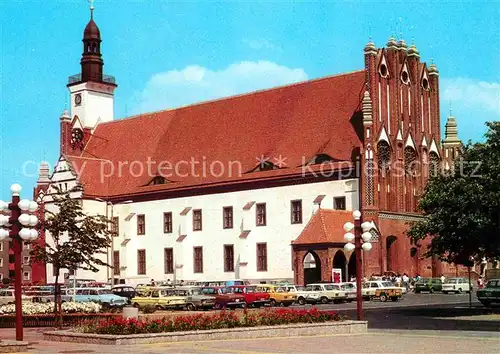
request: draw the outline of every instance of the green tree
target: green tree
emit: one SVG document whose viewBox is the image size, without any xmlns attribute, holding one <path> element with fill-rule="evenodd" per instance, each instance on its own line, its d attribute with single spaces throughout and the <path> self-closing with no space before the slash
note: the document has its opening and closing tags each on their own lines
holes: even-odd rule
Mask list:
<svg viewBox="0 0 500 354">
<path fill-rule="evenodd" d="M 426 251 L 426 257 L 437 256 L 442 260 L 451 263 L 464 264 L 471 256 L 477 260 L 483 257 L 492 260 L 500 258 L 500 122 L 487 123 L 486 141 L 482 143 L 469 143 L 464 146 L 462 154 L 457 158 L 453 167 L 448 171 L 431 178 L 419 203 L 419 207 L 423 213 L 424 219 L 411 225 L 408 235 L 414 243 L 431 236 L 430 246 Z"/>
<path fill-rule="evenodd" d="M 38 261 L 44 262 L 53 266 L 56 276 L 55 280 L 56 284 L 54 298 L 56 313 L 58 306 L 60 311 L 60 299 L 59 274 L 61 269 L 82 269 L 97 272 L 99 266 L 111 267 L 110 265 L 100 259 L 99 255 L 106 254 L 108 248 L 111 244 L 111 232 L 109 228 L 110 220 L 101 215 L 87 215 L 82 209 L 82 204 L 81 200 L 71 198 L 71 193 L 79 191 L 80 187 L 64 192 L 56 188 L 56 193 L 51 195 L 57 213 L 46 209 L 45 218 L 41 226 L 47 233 L 52 242 L 47 242 L 43 245 L 35 244 L 31 252 L 33 258 Z"/>
</svg>

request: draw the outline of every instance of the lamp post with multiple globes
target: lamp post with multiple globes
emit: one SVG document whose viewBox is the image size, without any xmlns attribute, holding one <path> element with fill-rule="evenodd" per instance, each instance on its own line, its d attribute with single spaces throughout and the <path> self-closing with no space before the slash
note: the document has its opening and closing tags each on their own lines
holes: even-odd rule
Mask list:
<svg viewBox="0 0 500 354">
<path fill-rule="evenodd" d="M 36 215 L 29 214 L 37 211 L 38 205 L 35 201 L 31 201 L 26 199 L 20 200 L 20 194 L 22 187 L 18 184 L 14 184 L 10 187 L 12 194 L 12 203 L 7 203 L 0 200 L 0 211 L 9 215 L 0 214 L 0 243 L 9 238 L 12 240 L 15 260 L 15 286 L 14 290 L 15 300 L 16 328 L 16 341 L 23 341 L 22 312 L 22 268 L 21 259 L 22 245 L 23 241 L 35 241 L 38 237 L 38 231 L 34 228 L 38 223 L 38 219 Z"/>
<path fill-rule="evenodd" d="M 370 232 L 374 227 L 373 222 L 362 222 L 361 212 L 357 210 L 353 211 L 354 224 L 350 222 L 345 223 L 343 228 L 345 232 L 344 239 L 347 242 L 344 246 L 344 250 L 350 252 L 354 250 L 355 252 L 356 266 L 356 280 L 357 302 L 357 320 L 363 320 L 362 305 L 362 259 L 362 250 L 367 252 L 372 249 L 372 244 L 369 242 L 372 236 Z M 354 239 L 354 245 L 352 242 Z"/>
</svg>

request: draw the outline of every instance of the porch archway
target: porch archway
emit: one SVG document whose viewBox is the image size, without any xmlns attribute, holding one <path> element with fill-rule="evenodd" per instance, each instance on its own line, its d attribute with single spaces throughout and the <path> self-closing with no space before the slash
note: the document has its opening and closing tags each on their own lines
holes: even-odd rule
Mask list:
<svg viewBox="0 0 500 354">
<path fill-rule="evenodd" d="M 322 278 L 321 269 L 321 261 L 318 255 L 313 251 L 309 251 L 304 257 L 303 261 L 304 277 L 304 285 L 311 283 L 320 282 Z"/>
<path fill-rule="evenodd" d="M 348 264 L 347 263 L 347 259 L 343 251 L 342 250 L 338 250 L 335 254 L 333 260 L 333 268 L 341 269 L 342 271 L 342 281 L 347 281 L 347 273 L 348 269 L 347 268 Z"/>
</svg>

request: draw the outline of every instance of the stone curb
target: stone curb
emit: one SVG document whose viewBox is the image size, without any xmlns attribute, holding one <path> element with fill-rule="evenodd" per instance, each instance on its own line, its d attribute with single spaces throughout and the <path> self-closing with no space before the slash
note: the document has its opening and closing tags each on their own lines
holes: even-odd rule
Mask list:
<svg viewBox="0 0 500 354">
<path fill-rule="evenodd" d="M 28 342 L 19 341 L 5 340 L 0 340 L 0 353 L 7 353 L 22 352 L 26 352 L 29 344 Z"/>
<path fill-rule="evenodd" d="M 340 321 L 338 322 L 314 323 L 297 324 L 273 326 L 249 327 L 211 330 L 140 334 L 122 336 L 116 335 L 107 335 L 80 333 L 69 331 L 52 331 L 43 333 L 44 340 L 53 341 L 72 342 L 111 345 L 124 345 L 190 341 L 218 340 L 233 339 L 248 339 L 268 337 L 286 337 L 316 335 L 341 334 L 358 334 L 367 332 L 367 321 Z"/>
</svg>

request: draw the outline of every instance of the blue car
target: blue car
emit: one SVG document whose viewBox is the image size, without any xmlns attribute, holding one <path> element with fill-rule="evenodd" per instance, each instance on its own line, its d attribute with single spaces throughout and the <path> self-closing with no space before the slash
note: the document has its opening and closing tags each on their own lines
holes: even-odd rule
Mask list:
<svg viewBox="0 0 500 354">
<path fill-rule="evenodd" d="M 75 302 L 93 302 L 100 303 L 105 306 L 112 307 L 122 307 L 128 304 L 128 299 L 124 297 L 118 296 L 112 293 L 111 289 L 93 288 L 83 288 L 79 289 L 76 289 Z"/>
</svg>

